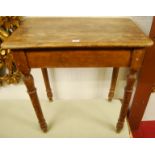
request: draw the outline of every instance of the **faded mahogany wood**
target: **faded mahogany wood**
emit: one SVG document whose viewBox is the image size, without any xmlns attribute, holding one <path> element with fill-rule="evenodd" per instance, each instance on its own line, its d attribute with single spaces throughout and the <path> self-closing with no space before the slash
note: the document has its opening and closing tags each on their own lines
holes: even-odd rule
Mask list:
<svg viewBox="0 0 155 155">
<path fill-rule="evenodd" d="M 23 73 L 24 77 L 23 79 L 25 84 L 27 88 L 28 93 L 32 102 L 32 104 L 34 108 L 36 114 L 39 122 L 40 124 L 41 129 L 45 132 L 47 132 L 47 125 L 42 112 L 38 97 L 35 86 L 34 87 L 34 82 L 33 77 L 30 73 L 30 69 L 28 63 L 27 64 L 27 59 L 25 53 L 22 51 L 18 52 L 13 52 L 13 55 L 17 65 L 18 69 Z"/>
<path fill-rule="evenodd" d="M 111 84 L 109 93 L 108 97 L 108 101 L 112 101 L 112 99 L 114 96 L 115 89 L 118 76 L 119 70 L 120 69 L 115 67 L 113 68 L 112 77 Z"/>
<path fill-rule="evenodd" d="M 144 54 L 144 50 L 142 49 L 138 49 L 137 51 L 137 49 L 132 52 L 131 63 L 130 69 L 129 73 L 127 77 L 127 83 L 125 89 L 123 100 L 123 101 L 119 117 L 116 128 L 117 132 L 120 132 L 122 130 L 124 123 L 125 118 L 127 115 L 129 105 L 131 97 L 133 91 L 133 87 L 136 79 L 136 74 L 140 67 L 143 59 Z"/>
<path fill-rule="evenodd" d="M 47 68 L 43 68 L 41 69 L 42 71 L 43 77 L 46 88 L 47 96 L 51 102 L 53 99 L 53 95 L 51 90 L 50 83 L 49 81 Z"/>
<path fill-rule="evenodd" d="M 144 47 L 152 45 L 153 43 L 149 38 L 145 36 L 143 32 L 133 23 L 133 21 L 127 18 L 90 18 L 82 17 L 84 18 L 78 17 L 63 17 L 47 18 L 26 18 L 22 25 L 2 44 L 2 48 L 6 49 L 10 48 L 11 49 L 15 49 L 38 48 L 55 48 L 74 47 L 72 48 L 79 47 L 91 48 L 93 47 L 97 48 L 98 47 Z"/>
<path fill-rule="evenodd" d="M 34 85 L 33 78 L 30 73 L 30 68 L 37 68 L 60 67 L 113 67 L 117 68 L 122 67 L 129 67 L 130 69 L 124 94 L 124 98 L 121 109 L 117 126 L 118 133 L 123 128 L 124 120 L 127 114 L 129 102 L 131 97 L 133 87 L 136 75 L 136 73 L 140 67 L 142 62 L 145 47 L 152 45 L 153 42 L 147 37 L 143 33 L 130 19 L 114 18 L 69 18 L 27 18 L 23 23 L 20 28 L 15 31 L 11 37 L 10 37 L 2 44 L 2 48 L 6 49 L 11 48 L 14 52 L 14 56 L 18 67 L 24 75 L 24 80 L 34 107 L 42 129 L 45 131 L 47 130 L 47 126 L 43 116 L 37 95 Z M 49 90 L 49 83 L 47 74 L 46 69 L 42 69 L 46 86 L 46 89 Z M 116 81 L 113 77 L 112 86 L 113 90 L 114 89 Z M 117 78 L 117 69 L 115 69 L 113 74 Z"/>
<path fill-rule="evenodd" d="M 62 50 L 36 50 L 39 52 L 37 52 L 33 50 L 27 50 L 26 54 L 29 62 L 29 65 L 32 67 L 37 68 L 41 65 L 46 68 L 50 66 L 51 67 L 114 67 L 112 66 L 117 67 L 123 66 L 125 67 L 129 66 L 130 58 L 130 50 L 98 50 L 73 50 L 67 49 L 69 50 L 64 50 L 60 49 Z"/>
</svg>

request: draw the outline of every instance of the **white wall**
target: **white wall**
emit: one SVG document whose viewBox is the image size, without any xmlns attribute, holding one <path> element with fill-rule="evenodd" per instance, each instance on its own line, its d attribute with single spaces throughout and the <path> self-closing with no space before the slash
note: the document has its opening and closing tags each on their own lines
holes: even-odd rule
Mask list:
<svg viewBox="0 0 155 155">
<path fill-rule="evenodd" d="M 108 92 L 110 86 L 111 74 L 112 68 L 99 68 L 101 69 L 93 68 L 89 68 L 91 69 L 85 68 L 70 68 L 62 69 L 64 68 L 57 69 L 53 68 L 48 70 L 49 72 L 49 76 L 53 91 L 55 100 L 56 99 L 89 99 L 96 98 L 100 97 L 107 98 Z M 0 89 L 0 99 L 11 99 L 9 100 L 18 99 L 28 99 L 28 95 L 27 95 L 25 86 L 24 86 L 22 82 L 21 84 L 2 87 Z M 40 69 L 34 69 L 33 68 L 32 73 L 34 76 L 35 81 L 39 97 L 39 98 L 44 99 L 46 99 L 46 94 L 44 85 Z M 130 16 L 142 29 L 146 34 L 148 34 L 151 26 L 152 18 L 152 17 L 145 16 L 147 17 Z M 115 98 L 122 98 L 124 89 L 125 82 L 125 78 L 127 73 L 127 69 L 121 69 L 120 72 L 118 81 L 116 89 Z M 144 119 L 155 119 L 155 112 L 152 112 L 152 109 L 155 109 L 155 106 L 153 102 L 155 102 L 155 97 L 153 97 L 150 101 L 145 114 Z"/>
</svg>

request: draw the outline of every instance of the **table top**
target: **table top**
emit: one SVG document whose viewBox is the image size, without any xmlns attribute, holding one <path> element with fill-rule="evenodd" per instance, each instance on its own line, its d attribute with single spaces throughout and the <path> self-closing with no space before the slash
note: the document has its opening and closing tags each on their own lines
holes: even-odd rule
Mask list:
<svg viewBox="0 0 155 155">
<path fill-rule="evenodd" d="M 2 44 L 2 49 L 17 49 L 40 48 L 66 48 L 82 47 L 86 48 L 93 47 L 101 48 L 108 47 L 142 47 L 151 46 L 153 43 L 137 26 L 131 19 L 127 18 L 118 18 L 86 17 L 42 17 L 32 18 L 28 17 L 30 18 L 25 18 L 23 22 L 19 28 L 8 38 Z"/>
</svg>

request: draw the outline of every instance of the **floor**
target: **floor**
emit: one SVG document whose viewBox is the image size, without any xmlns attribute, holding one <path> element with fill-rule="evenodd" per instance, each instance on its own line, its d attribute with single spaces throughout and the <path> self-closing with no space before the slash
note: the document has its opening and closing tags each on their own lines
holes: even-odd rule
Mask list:
<svg viewBox="0 0 155 155">
<path fill-rule="evenodd" d="M 0 130 L 0 137 L 62 137 L 60 138 L 67 137 L 125 137 L 130 137 L 129 134 L 127 122 L 126 122 L 123 130 L 119 134 L 115 132 L 115 127 L 119 113 L 121 104 L 119 100 L 113 100 L 110 104 L 107 100 L 97 99 L 95 100 L 67 100 L 50 102 L 46 100 L 41 100 L 41 104 L 45 117 L 47 121 L 49 130 L 47 133 L 43 133 L 40 129 L 30 101 L 28 100 L 14 100 L 12 101 L 8 100 L 4 100 L 0 102 L 0 123 L 1 121 Z"/>
</svg>

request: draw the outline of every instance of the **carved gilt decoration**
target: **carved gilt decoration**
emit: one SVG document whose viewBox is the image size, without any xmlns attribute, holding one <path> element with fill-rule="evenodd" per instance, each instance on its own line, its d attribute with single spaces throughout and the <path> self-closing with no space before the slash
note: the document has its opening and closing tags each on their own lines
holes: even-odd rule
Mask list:
<svg viewBox="0 0 155 155">
<path fill-rule="evenodd" d="M 12 55 L 11 50 L 2 50 L 0 47 L 0 84 L 1 86 L 4 82 L 8 84 L 17 83 L 20 81 L 21 75 L 19 71 L 17 69 Z M 22 20 L 22 17 L 16 16 L 0 16 L 0 44 L 10 35 L 11 35 L 16 28 L 18 28 Z"/>
</svg>

